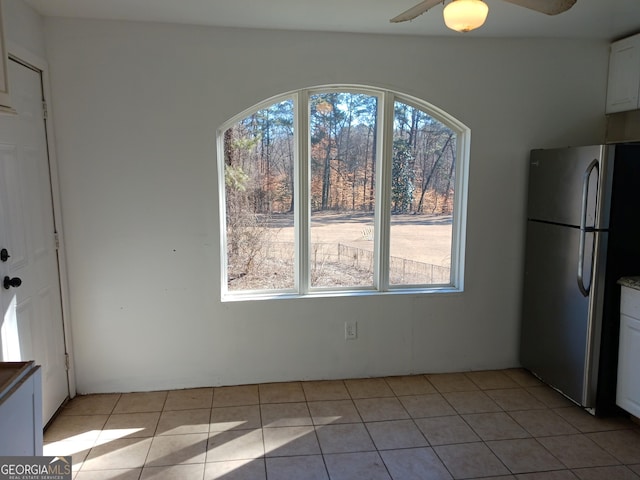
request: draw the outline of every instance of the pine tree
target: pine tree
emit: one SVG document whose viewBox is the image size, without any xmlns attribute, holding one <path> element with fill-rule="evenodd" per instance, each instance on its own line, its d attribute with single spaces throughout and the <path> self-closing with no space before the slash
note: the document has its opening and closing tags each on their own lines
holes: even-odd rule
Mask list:
<svg viewBox="0 0 640 480">
<path fill-rule="evenodd" d="M 414 158 L 408 141 L 404 139 L 395 139 L 393 143 L 392 183 L 392 213 L 400 214 L 409 212 L 413 200 L 415 172 L 411 165 L 413 165 Z"/>
</svg>

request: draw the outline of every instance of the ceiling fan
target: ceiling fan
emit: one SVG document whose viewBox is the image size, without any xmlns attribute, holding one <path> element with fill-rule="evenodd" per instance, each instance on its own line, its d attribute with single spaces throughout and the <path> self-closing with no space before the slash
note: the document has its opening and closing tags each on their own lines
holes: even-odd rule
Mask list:
<svg viewBox="0 0 640 480">
<path fill-rule="evenodd" d="M 457 31 L 466 32 L 482 26 L 488 13 L 488 6 L 481 0 L 452 0 L 445 8 L 443 12 L 446 26 Z M 509 3 L 542 13 L 549 15 L 555 15 L 567 11 L 575 4 L 577 0 L 502 0 Z M 414 19 L 440 3 L 445 4 L 444 0 L 424 0 L 389 21 L 393 23 L 398 23 Z"/>
</svg>

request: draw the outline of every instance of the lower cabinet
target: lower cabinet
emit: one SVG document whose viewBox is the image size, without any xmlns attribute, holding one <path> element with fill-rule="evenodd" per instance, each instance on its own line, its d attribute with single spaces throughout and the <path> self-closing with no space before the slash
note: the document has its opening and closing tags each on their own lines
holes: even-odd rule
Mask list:
<svg viewBox="0 0 640 480">
<path fill-rule="evenodd" d="M 41 456 L 43 451 L 42 398 L 41 369 L 32 362 L 0 362 L 0 456 Z"/>
<path fill-rule="evenodd" d="M 640 290 L 622 286 L 621 303 L 620 336 L 619 349 L 618 376 L 617 384 L 616 403 L 622 408 L 631 414 L 640 418 Z"/>
</svg>

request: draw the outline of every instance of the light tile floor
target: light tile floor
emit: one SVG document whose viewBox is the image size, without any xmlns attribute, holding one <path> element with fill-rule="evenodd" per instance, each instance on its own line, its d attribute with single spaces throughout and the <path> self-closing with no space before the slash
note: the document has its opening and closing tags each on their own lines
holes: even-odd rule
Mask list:
<svg viewBox="0 0 640 480">
<path fill-rule="evenodd" d="M 71 401 L 45 432 L 45 455 L 73 455 L 75 480 L 191 479 L 202 480 L 438 480 L 442 479 L 611 480 L 640 479 L 640 426 L 625 418 L 595 419 L 521 369 L 450 374 L 331 381 L 282 383 L 155 392 L 80 396 Z"/>
</svg>

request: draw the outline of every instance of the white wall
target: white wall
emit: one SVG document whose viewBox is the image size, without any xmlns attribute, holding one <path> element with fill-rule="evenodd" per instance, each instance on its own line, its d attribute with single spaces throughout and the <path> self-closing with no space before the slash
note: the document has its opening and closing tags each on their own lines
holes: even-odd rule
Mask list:
<svg viewBox="0 0 640 480">
<path fill-rule="evenodd" d="M 22 0 L 1 0 L 3 20 L 5 35 L 9 47 L 8 52 L 19 56 L 25 51 L 42 59 L 45 59 L 45 49 L 43 25 L 43 18 Z"/>
<path fill-rule="evenodd" d="M 45 31 L 51 71 L 70 286 L 78 392 L 127 391 L 245 383 L 517 367 L 527 159 L 529 148 L 601 142 L 608 48 L 603 42 L 458 38 L 453 39 L 262 31 L 46 18 Z M 371 84 L 421 97 L 455 116 L 472 129 L 465 293 L 444 295 L 395 295 L 221 303 L 215 131 L 225 120 L 261 100 L 291 89 L 330 83 Z M 359 321 L 359 340 L 344 342 L 344 319 Z"/>
</svg>

